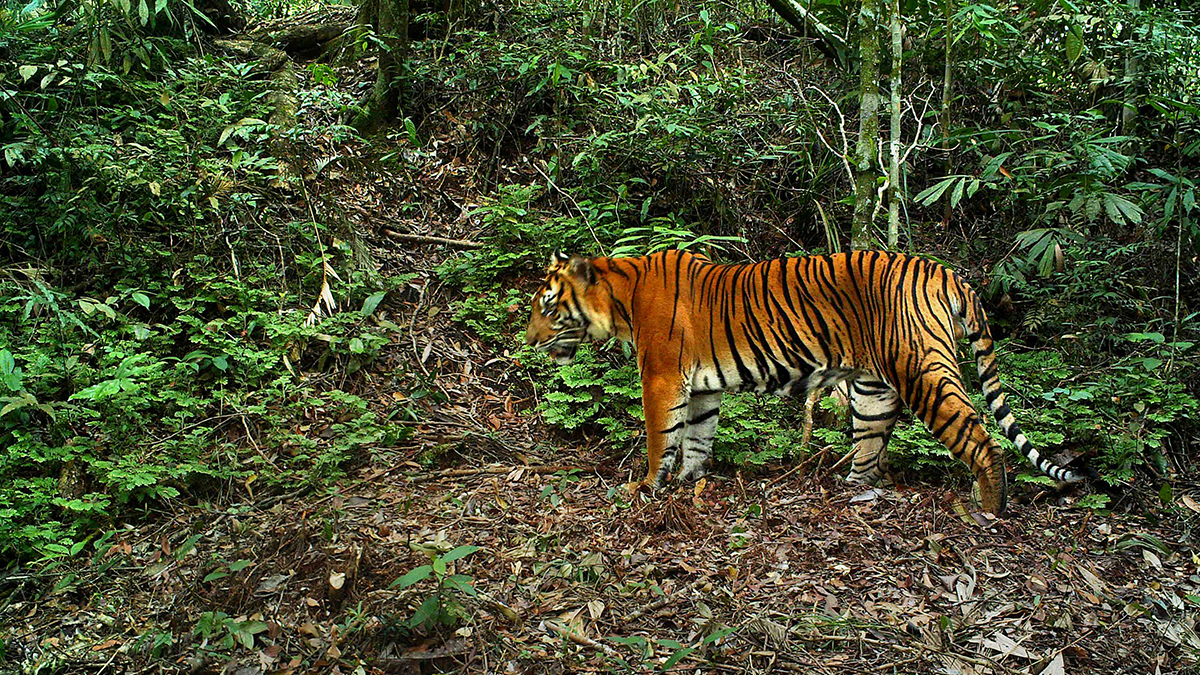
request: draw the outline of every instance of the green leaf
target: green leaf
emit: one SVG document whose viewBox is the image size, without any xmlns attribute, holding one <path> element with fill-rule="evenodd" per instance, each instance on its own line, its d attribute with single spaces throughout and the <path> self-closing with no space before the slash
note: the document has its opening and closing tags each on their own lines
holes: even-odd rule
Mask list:
<svg viewBox="0 0 1200 675">
<path fill-rule="evenodd" d="M 936 184 L 919 193 L 915 198 L 918 203 L 927 206 L 934 204 L 946 191 L 949 188 L 961 179 L 961 176 L 949 176 Z"/>
<path fill-rule="evenodd" d="M 444 559 L 436 556 L 432 562 L 433 571 L 439 576 L 444 576 L 446 573 L 446 563 Z"/>
<path fill-rule="evenodd" d="M 689 648 L 680 649 L 676 651 L 660 666 L 659 670 L 664 672 L 670 669 L 674 666 L 681 660 L 695 651 L 696 647 L 687 647 Z"/>
<path fill-rule="evenodd" d="M 149 15 L 149 8 L 145 0 L 139 0 L 138 13 L 142 25 L 144 26 L 148 23 Z"/>
<path fill-rule="evenodd" d="M 1153 371 L 1163 365 L 1164 361 L 1160 359 L 1152 357 L 1146 357 L 1141 359 L 1140 359 L 1142 366 L 1148 371 Z"/>
<path fill-rule="evenodd" d="M 409 628 L 417 628 L 426 625 L 433 625 L 437 620 L 441 612 L 441 608 L 437 594 L 431 594 L 424 601 L 409 620 L 408 625 Z"/>
<path fill-rule="evenodd" d="M 359 314 L 365 317 L 371 315 L 386 296 L 388 291 L 380 291 L 371 295 L 365 300 Z"/>
<path fill-rule="evenodd" d="M 404 118 L 404 125 L 410 142 L 415 148 L 420 149 L 421 147 L 421 143 L 414 123 L 411 118 Z"/>
<path fill-rule="evenodd" d="M 253 561 L 246 559 L 248 560 L 240 560 L 233 563 L 229 565 L 230 572 L 237 572 L 242 570 L 251 565 Z"/>
<path fill-rule="evenodd" d="M 365 351 L 365 347 L 362 339 L 358 337 L 355 337 L 350 340 L 349 347 L 351 352 L 357 354 L 361 354 Z"/>
<path fill-rule="evenodd" d="M 38 67 L 37 65 L 23 65 L 18 68 L 19 75 L 22 77 L 23 81 L 27 81 L 36 74 Z"/>
<path fill-rule="evenodd" d="M 202 581 L 205 583 L 229 576 L 228 572 L 222 570 L 218 570 L 210 573 L 204 577 Z"/>
<path fill-rule="evenodd" d="M 1065 45 L 1068 61 L 1073 64 L 1081 56 L 1083 49 L 1083 38 L 1081 26 L 1073 25 L 1069 27 L 1065 40 Z"/>
<path fill-rule="evenodd" d="M 736 627 L 726 627 L 713 632 L 702 641 L 702 644 L 710 644 L 726 637 L 736 632 L 739 629 Z"/>
<path fill-rule="evenodd" d="M 443 581 L 446 587 L 473 597 L 477 596 L 477 591 L 472 584 L 473 578 L 467 575 L 456 574 L 448 577 Z"/>
<path fill-rule="evenodd" d="M 392 583 L 388 588 L 406 588 L 429 577 L 433 570 L 431 565 L 422 565 L 412 570 Z"/>
<path fill-rule="evenodd" d="M 964 188 L 966 184 L 966 180 L 957 181 L 951 196 L 951 208 L 956 208 L 963 194 Z"/>
<path fill-rule="evenodd" d="M 1118 195 L 1110 193 L 1105 193 L 1103 198 L 1106 212 L 1110 219 L 1119 224 L 1125 224 L 1126 222 L 1137 224 L 1141 222 L 1143 215 L 1142 210 L 1136 205 L 1130 201 Z"/>
<path fill-rule="evenodd" d="M 144 308 L 148 310 L 150 309 L 150 299 L 145 293 L 139 292 L 135 292 L 130 295 L 132 300 Z"/>
<path fill-rule="evenodd" d="M 185 542 L 176 549 L 173 556 L 178 560 L 180 560 L 195 548 L 195 545 L 202 536 L 201 534 L 194 534 L 188 538 Z"/>
<path fill-rule="evenodd" d="M 1169 506 L 1173 501 L 1173 490 L 1171 484 L 1164 482 L 1160 489 L 1159 495 L 1162 506 Z"/>
<path fill-rule="evenodd" d="M 452 550 L 443 556 L 442 555 L 442 560 L 446 562 L 452 562 L 458 560 L 474 553 L 480 549 L 480 547 L 472 545 L 462 545 Z"/>
</svg>

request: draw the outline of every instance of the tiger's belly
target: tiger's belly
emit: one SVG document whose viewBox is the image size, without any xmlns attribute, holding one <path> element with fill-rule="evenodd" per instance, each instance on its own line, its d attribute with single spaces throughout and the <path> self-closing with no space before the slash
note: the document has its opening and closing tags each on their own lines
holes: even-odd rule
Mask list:
<svg viewBox="0 0 1200 675">
<path fill-rule="evenodd" d="M 848 368 L 826 368 L 804 369 L 786 368 L 762 369 L 750 367 L 731 371 L 702 365 L 693 376 L 692 385 L 693 394 L 729 391 L 772 393 L 782 396 L 789 396 L 796 392 L 805 393 L 809 390 L 825 388 L 859 375 L 860 371 Z"/>
</svg>

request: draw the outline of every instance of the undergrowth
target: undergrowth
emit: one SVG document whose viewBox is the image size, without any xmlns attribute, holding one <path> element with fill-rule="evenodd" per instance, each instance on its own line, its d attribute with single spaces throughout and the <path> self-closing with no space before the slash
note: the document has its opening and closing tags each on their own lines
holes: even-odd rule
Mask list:
<svg viewBox="0 0 1200 675">
<path fill-rule="evenodd" d="M 7 261 L 0 276 L 0 553 L 54 557 L 72 554 L 76 542 L 116 524 L 132 511 L 182 497 L 196 499 L 234 481 L 251 494 L 320 483 L 338 475 L 347 462 L 408 432 L 368 411 L 364 401 L 334 386 L 327 373 L 354 373 L 390 341 L 390 329 L 373 317 L 385 292 L 401 288 L 408 277 L 375 275 L 336 227 L 312 219 L 313 211 L 287 208 L 297 191 L 305 189 L 285 173 L 270 147 L 273 130 L 264 120 L 265 81 L 253 76 L 256 66 L 202 55 L 181 39 L 149 38 L 162 58 L 135 60 L 136 78 L 99 62 L 77 62 L 43 48 L 36 31 L 6 38 L 5 86 L 16 87 L 3 105 L 13 123 L 0 127 L 6 170 L 0 182 L 0 199 L 6 214 L 0 226 L 0 252 Z M 310 310 L 323 290 L 340 309 Z"/>
</svg>

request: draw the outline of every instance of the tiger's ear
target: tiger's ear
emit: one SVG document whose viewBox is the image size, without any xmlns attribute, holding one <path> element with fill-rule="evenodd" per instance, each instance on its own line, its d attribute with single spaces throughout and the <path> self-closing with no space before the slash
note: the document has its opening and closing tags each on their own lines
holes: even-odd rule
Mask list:
<svg viewBox="0 0 1200 675">
<path fill-rule="evenodd" d="M 570 261 L 571 257 L 561 251 L 555 251 L 551 256 L 548 265 L 549 268 L 553 268 L 563 263 Z"/>
<path fill-rule="evenodd" d="M 590 260 L 582 257 L 572 257 L 568 269 L 571 274 L 589 284 L 595 284 L 597 280 L 597 274 L 596 269 Z"/>
</svg>

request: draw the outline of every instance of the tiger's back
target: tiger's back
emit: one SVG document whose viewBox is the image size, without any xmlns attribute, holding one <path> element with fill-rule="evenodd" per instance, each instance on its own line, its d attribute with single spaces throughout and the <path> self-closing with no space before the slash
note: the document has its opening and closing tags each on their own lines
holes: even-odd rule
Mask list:
<svg viewBox="0 0 1200 675">
<path fill-rule="evenodd" d="M 1006 404 L 997 376 L 991 336 L 979 298 L 961 278 L 940 264 L 899 253 L 865 251 L 724 266 L 687 252 L 668 251 L 641 258 L 554 258 L 536 302 L 526 341 L 553 352 L 556 344 L 615 336 L 635 344 L 643 385 L 650 465 L 646 482 L 660 484 L 682 458 L 681 478 L 699 477 L 708 464 L 723 391 L 748 390 L 787 393 L 849 381 L 856 453 L 850 481 L 871 483 L 883 475 L 886 445 L 902 405 L 907 405 L 959 459 L 970 465 L 979 483 L 983 507 L 996 514 L 1005 510 L 1006 490 L 1002 451 L 985 430 L 966 392 L 957 364 L 955 342 L 966 334 L 974 348 L 985 396 L 1005 432 L 1036 466 L 1062 481 L 1082 478 L 1041 458 L 1022 435 Z"/>
</svg>

